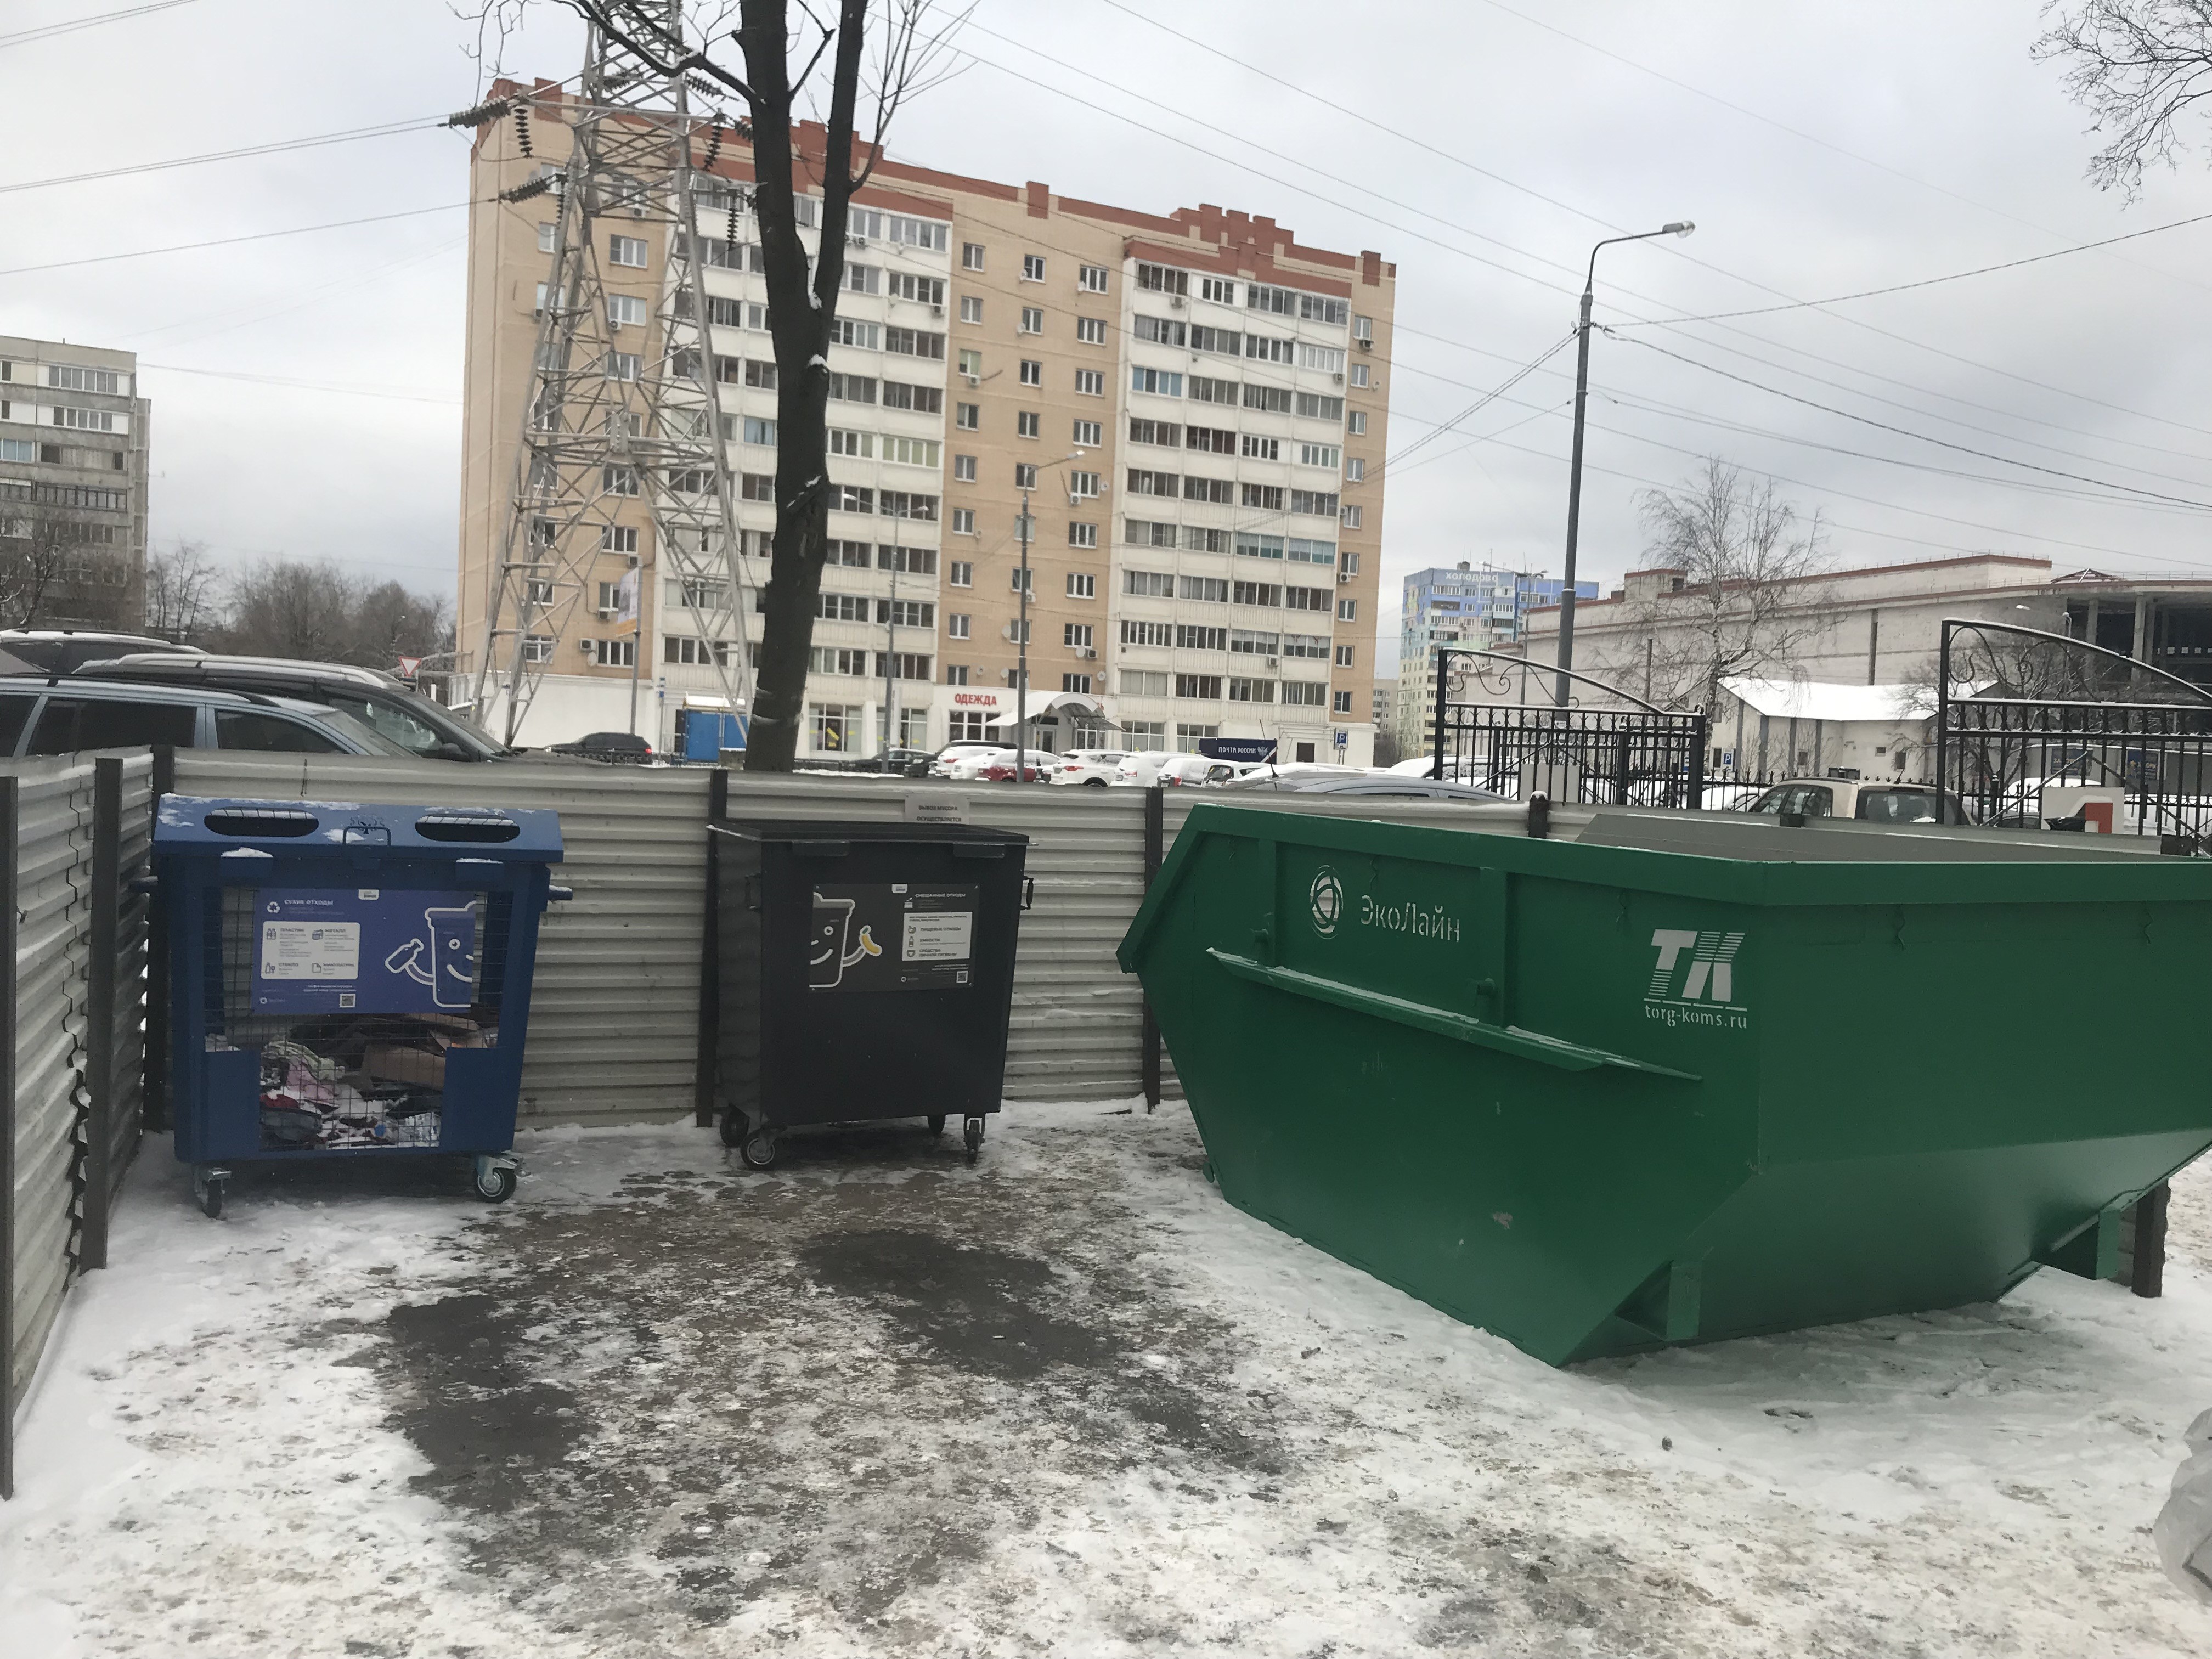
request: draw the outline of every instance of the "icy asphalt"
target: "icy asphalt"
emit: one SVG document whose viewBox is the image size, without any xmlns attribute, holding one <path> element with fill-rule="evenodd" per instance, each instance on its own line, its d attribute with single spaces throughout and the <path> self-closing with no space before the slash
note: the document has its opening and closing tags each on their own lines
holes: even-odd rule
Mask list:
<svg viewBox="0 0 2212 1659">
<path fill-rule="evenodd" d="M 1206 1182 L 1188 1116 L 1118 1105 L 1011 1109 L 975 1168 L 912 1127 L 794 1140 L 774 1175 L 744 1174 L 709 1133 L 690 1128 L 525 1135 L 528 1176 L 513 1206 L 488 1212 L 454 1176 L 311 1173 L 240 1182 L 222 1223 L 199 1217 L 164 1141 L 149 1142 L 117 1222 L 112 1267 L 80 1285 L 23 1423 L 19 1499 L 0 1510 L 0 1650 L 14 1659 L 66 1656 L 944 1656 L 1819 1655 L 2205 1655 L 2212 1621 L 2160 1574 L 2148 1535 L 2192 1417 L 2212 1403 L 2212 1170 L 2177 1183 L 2167 1297 L 2154 1303 L 2046 1272 L 2002 1303 L 1553 1371 L 1230 1209 Z"/>
</svg>

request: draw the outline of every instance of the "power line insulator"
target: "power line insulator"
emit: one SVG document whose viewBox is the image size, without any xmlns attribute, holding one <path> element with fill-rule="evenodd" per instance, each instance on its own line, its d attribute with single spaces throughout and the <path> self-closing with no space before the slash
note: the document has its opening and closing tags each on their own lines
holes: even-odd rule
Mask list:
<svg viewBox="0 0 2212 1659">
<path fill-rule="evenodd" d="M 516 135 L 521 155 L 526 158 L 532 157 L 532 137 L 528 117 L 527 105 L 518 105 L 513 112 Z"/>
<path fill-rule="evenodd" d="M 449 116 L 444 124 L 447 128 L 472 129 L 487 125 L 507 113 L 512 100 L 503 99 L 489 101 Z"/>
</svg>

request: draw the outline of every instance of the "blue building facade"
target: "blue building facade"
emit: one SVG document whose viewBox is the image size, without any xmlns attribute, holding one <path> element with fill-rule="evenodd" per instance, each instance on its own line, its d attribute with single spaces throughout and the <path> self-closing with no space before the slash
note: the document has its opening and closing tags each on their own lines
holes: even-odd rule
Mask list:
<svg viewBox="0 0 2212 1659">
<path fill-rule="evenodd" d="M 1415 752 L 1433 721 L 1436 653 L 1440 647 L 1460 646 L 1498 650 L 1522 639 L 1528 612 L 1559 603 L 1565 583 L 1545 574 L 1462 562 L 1451 568 L 1431 568 L 1407 574 L 1403 583 L 1399 661 L 1397 732 L 1403 751 Z M 1595 599 L 1600 592 L 1596 581 L 1576 583 L 1577 599 Z"/>
</svg>

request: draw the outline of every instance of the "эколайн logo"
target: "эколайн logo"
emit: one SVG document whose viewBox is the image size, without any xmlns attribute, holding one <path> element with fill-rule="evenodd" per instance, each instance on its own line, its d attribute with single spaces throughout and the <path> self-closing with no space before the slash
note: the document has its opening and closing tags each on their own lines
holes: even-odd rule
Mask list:
<svg viewBox="0 0 2212 1659">
<path fill-rule="evenodd" d="M 1324 938 L 1333 935 L 1343 912 L 1344 898 L 1342 885 L 1333 869 L 1324 866 L 1316 875 L 1310 889 L 1310 915 L 1316 931 Z"/>
</svg>

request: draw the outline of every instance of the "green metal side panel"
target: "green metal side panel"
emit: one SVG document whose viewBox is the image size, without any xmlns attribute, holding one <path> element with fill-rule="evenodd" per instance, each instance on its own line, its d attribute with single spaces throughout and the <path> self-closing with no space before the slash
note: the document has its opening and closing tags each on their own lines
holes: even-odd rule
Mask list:
<svg viewBox="0 0 2212 1659">
<path fill-rule="evenodd" d="M 2004 864 L 1747 861 L 1204 807 L 1194 810 L 1121 948 L 1122 966 L 1142 975 L 1225 1196 L 1241 1207 L 1550 1362 L 1998 1297 L 2043 1261 L 2094 1266 L 2101 1216 L 2212 1145 L 2212 1102 L 2190 1033 L 2212 962 L 2212 861 L 2179 859 Z"/>
</svg>

